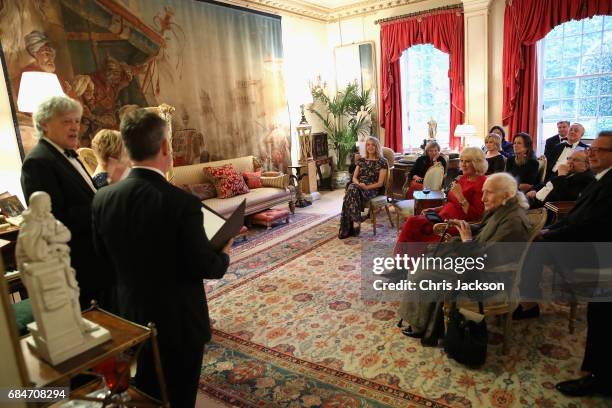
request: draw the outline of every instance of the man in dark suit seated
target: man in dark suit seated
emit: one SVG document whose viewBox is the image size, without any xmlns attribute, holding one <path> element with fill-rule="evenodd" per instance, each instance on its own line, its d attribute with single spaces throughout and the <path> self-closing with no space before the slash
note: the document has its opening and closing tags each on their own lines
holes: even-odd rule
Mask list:
<svg viewBox="0 0 612 408">
<path fill-rule="evenodd" d="M 594 180 L 594 176 L 590 170 L 585 151 L 575 151 L 568 159 L 566 164 L 559 166 L 558 172 L 558 176 L 554 177 L 549 181 L 530 190 L 527 194 L 531 208 L 541 208 L 546 202 L 553 201 L 575 201 L 586 186 Z"/>
<path fill-rule="evenodd" d="M 547 166 L 545 180 L 547 181 L 557 174 L 559 166 L 560 166 L 566 163 L 567 159 L 574 151 L 583 150 L 589 146 L 584 143 L 581 140 L 584 134 L 584 127 L 578 123 L 573 123 L 570 127 L 567 139 L 566 141 L 560 143 L 553 148 L 546 157 L 547 161 Z"/>
<path fill-rule="evenodd" d="M 612 131 L 602 131 L 587 152 L 589 164 L 596 180 L 583 191 L 573 208 L 564 219 L 541 232 L 541 239 L 545 241 L 560 242 L 609 242 L 612 229 L 612 169 Z M 609 320 L 612 313 L 612 303 L 602 302 L 589 302 L 587 312 L 587 330 L 586 349 L 581 369 L 590 374 L 578 379 L 559 383 L 556 387 L 562 393 L 571 396 L 584 396 L 598 393 L 612 395 L 612 349 L 609 343 Z M 590 262 L 583 253 L 574 258 L 585 263 Z"/>
<path fill-rule="evenodd" d="M 569 132 L 570 122 L 568 121 L 558 121 L 557 124 L 558 134 L 547 139 L 545 145 L 545 149 L 544 154 L 547 158 L 552 152 L 552 151 L 558 144 L 567 140 L 568 132 Z"/>
<path fill-rule="evenodd" d="M 29 200 L 30 195 L 37 191 L 45 191 L 50 195 L 52 202 L 52 211 L 55 217 L 71 231 L 72 237 L 69 243 L 71 250 L 71 264 L 76 272 L 76 277 L 80 287 L 80 302 L 82 310 L 90 307 L 91 300 L 97 300 L 102 307 L 109 307 L 108 290 L 112 284 L 111 276 L 100 269 L 98 260 L 93 247 L 91 225 L 91 204 L 96 190 L 92 180 L 76 153 L 82 108 L 78 102 L 67 97 L 52 97 L 41 104 L 33 116 L 33 121 L 40 140 L 26 158 L 22 166 L 21 183 L 25 197 Z"/>
<path fill-rule="evenodd" d="M 157 327 L 162 368 L 168 388 L 170 403 L 173 408 L 194 407 L 205 345 L 211 338 L 211 328 L 203 283 L 203 279 L 221 279 L 229 266 L 229 252 L 232 242 L 228 242 L 221 252 L 215 252 L 205 234 L 201 202 L 194 196 L 170 184 L 165 177 L 172 159 L 165 121 L 156 114 L 140 109 L 126 115 L 121 122 L 122 138 L 130 159 L 134 165 L 127 178 L 100 190 L 95 196 L 92 207 L 95 248 L 116 276 L 117 302 L 120 316 L 143 325 L 153 321 Z M 151 346 L 146 346 L 139 358 L 135 386 L 158 398 L 160 394 Z"/>
</svg>

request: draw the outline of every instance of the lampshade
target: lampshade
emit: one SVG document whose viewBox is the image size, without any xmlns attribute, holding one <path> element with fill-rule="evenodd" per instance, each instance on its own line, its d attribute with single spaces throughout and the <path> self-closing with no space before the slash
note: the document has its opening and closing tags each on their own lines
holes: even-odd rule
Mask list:
<svg viewBox="0 0 612 408">
<path fill-rule="evenodd" d="M 46 72 L 24 72 L 21 77 L 17 102 L 18 110 L 22 112 L 26 112 L 30 113 L 35 112 L 41 102 L 53 96 L 65 96 L 58 79 L 55 74 Z"/>
<path fill-rule="evenodd" d="M 457 125 L 457 126 L 454 133 L 456 137 L 468 137 L 475 136 L 476 134 L 476 130 L 474 126 L 469 124 L 460 124 L 462 125 Z"/>
</svg>

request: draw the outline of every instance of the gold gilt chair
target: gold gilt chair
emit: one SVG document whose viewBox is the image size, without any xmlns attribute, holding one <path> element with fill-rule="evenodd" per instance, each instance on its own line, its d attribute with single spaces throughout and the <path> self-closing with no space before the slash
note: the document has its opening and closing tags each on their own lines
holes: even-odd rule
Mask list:
<svg viewBox="0 0 612 408">
<path fill-rule="evenodd" d="M 372 221 L 373 234 L 376 235 L 376 215 L 377 211 L 384 207 L 392 228 L 394 225 L 391 216 L 389 208 L 392 204 L 387 198 L 392 196 L 391 192 L 392 186 L 392 179 L 391 175 L 394 162 L 394 153 L 392 149 L 383 146 L 383 154 L 388 164 L 388 168 L 386 174 L 384 188 L 384 194 L 380 194 L 370 199 L 367 205 L 368 211 L 368 215 Z"/>
<path fill-rule="evenodd" d="M 511 280 L 512 286 L 509 296 L 502 300 L 492 300 L 483 302 L 485 319 L 488 316 L 503 316 L 504 320 L 504 339 L 502 347 L 502 354 L 506 355 L 508 351 L 510 335 L 511 336 L 512 314 L 518 305 L 519 293 L 519 286 L 521 274 L 526 257 L 531 244 L 540 231 L 544 226 L 546 221 L 547 213 L 544 208 L 528 210 L 527 216 L 531 226 L 528 240 L 522 253 L 517 267 Z M 477 302 L 465 301 L 467 302 L 457 302 L 457 306 L 476 313 L 479 313 Z M 445 321 L 448 321 L 452 308 L 450 301 L 445 301 L 444 307 Z M 442 223 L 435 225 L 434 232 L 444 231 L 446 224 Z M 448 235 L 445 239 L 447 241 Z"/>
<path fill-rule="evenodd" d="M 545 156 L 542 156 L 537 159 L 538 161 L 538 177 L 539 183 L 543 183 L 545 179 L 547 170 L 547 160 Z"/>
<path fill-rule="evenodd" d="M 78 148 L 77 153 L 79 158 L 88 172 L 91 177 L 93 175 L 98 164 L 94 153 L 91 148 Z"/>
</svg>

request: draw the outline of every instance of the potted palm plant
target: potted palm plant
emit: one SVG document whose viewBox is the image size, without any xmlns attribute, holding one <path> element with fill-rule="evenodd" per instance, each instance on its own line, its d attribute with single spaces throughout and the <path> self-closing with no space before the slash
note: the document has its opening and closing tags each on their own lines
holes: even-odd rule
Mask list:
<svg viewBox="0 0 612 408">
<path fill-rule="evenodd" d="M 357 113 L 364 109 L 370 112 L 371 106 L 370 90 L 360 91 L 356 83 L 350 83 L 344 90 L 340 90 L 331 99 L 321 86 L 310 87 L 314 103 L 310 109 L 322 122 L 328 134 L 328 139 L 336 154 L 336 171 L 333 177 L 335 188 L 342 188 L 350 179 L 350 175 L 347 170 L 350 153 L 354 150 L 359 134 L 364 126 L 364 116 Z"/>
</svg>

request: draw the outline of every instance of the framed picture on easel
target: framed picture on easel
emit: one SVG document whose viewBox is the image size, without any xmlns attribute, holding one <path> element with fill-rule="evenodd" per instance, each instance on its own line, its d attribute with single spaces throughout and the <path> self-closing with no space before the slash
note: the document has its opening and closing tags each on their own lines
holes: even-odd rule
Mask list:
<svg viewBox="0 0 612 408">
<path fill-rule="evenodd" d="M 329 157 L 328 140 L 328 135 L 324 131 L 319 133 L 312 133 L 312 145 L 313 143 L 312 150 L 313 158 L 316 160 L 323 158 Z"/>
</svg>

